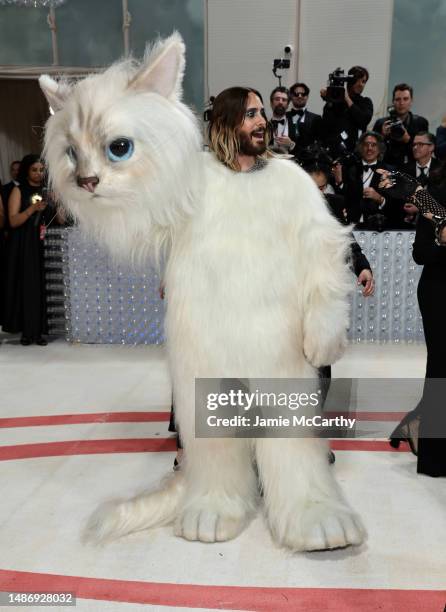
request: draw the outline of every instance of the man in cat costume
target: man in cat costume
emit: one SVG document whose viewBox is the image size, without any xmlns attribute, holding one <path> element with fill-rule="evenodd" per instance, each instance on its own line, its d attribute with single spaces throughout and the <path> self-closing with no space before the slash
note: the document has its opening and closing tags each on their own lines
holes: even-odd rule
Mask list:
<svg viewBox="0 0 446 612">
<path fill-rule="evenodd" d="M 139 65 L 127 60 L 70 87 L 43 76 L 39 81 L 55 114 L 48 121 L 44 146 L 53 188 L 83 228 L 108 247 L 115 257 L 144 262 L 148 256 L 167 256 L 165 279 L 167 303 L 166 330 L 177 420 L 186 451 L 182 467 L 156 490 L 127 501 L 104 504 L 93 516 L 85 533 L 90 539 L 102 540 L 173 522 L 177 536 L 210 543 L 234 538 L 244 529 L 257 510 L 261 487 L 266 519 L 276 543 L 293 551 L 329 549 L 361 544 L 365 535 L 360 521 L 343 498 L 327 462 L 327 443 L 318 439 L 206 439 L 194 437 L 194 378 L 316 378 L 318 366 L 333 363 L 343 351 L 348 315 L 347 295 L 352 281 L 346 263 L 347 233 L 329 213 L 313 181 L 292 161 L 268 157 L 265 150 L 266 123 L 261 98 L 252 90 L 237 88 L 216 98 L 210 130 L 211 153 L 203 153 L 199 127 L 191 111 L 180 101 L 185 48 L 177 33 L 156 44 Z"/>
</svg>

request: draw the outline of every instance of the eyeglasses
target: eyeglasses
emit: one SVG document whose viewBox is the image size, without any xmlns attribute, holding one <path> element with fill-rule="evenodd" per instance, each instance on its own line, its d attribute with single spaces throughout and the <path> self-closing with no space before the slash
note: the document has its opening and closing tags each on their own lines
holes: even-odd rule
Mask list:
<svg viewBox="0 0 446 612">
<path fill-rule="evenodd" d="M 307 97 L 307 94 L 306 94 L 302 92 L 293 92 L 290 94 L 294 97 Z"/>
<path fill-rule="evenodd" d="M 414 148 L 420 146 L 426 146 L 433 145 L 433 143 L 427 142 L 416 142 L 418 143 L 413 143 L 412 146 Z"/>
<path fill-rule="evenodd" d="M 378 146 L 379 145 L 375 142 L 364 142 L 363 145 L 366 148 L 377 148 Z"/>
</svg>

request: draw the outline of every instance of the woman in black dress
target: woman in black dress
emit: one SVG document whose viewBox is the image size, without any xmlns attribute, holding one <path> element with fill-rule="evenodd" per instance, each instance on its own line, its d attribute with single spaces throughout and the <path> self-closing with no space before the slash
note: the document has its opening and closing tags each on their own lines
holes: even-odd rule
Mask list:
<svg viewBox="0 0 446 612">
<path fill-rule="evenodd" d="M 42 197 L 42 185 L 44 174 L 44 167 L 37 155 L 28 155 L 22 160 L 18 179 L 20 187 L 14 187 L 9 198 L 8 207 L 10 226 L 10 234 L 8 242 L 8 260 L 6 277 L 5 308 L 3 326 L 4 331 L 14 333 L 22 332 L 21 344 L 26 346 L 34 343 L 44 347 L 47 343 L 43 336 L 47 332 L 42 227 L 45 223 L 45 212 L 46 204 Z"/>
<path fill-rule="evenodd" d="M 434 223 L 430 220 L 431 214 L 419 215 L 413 249 L 413 257 L 416 263 L 424 266 L 418 286 L 418 300 L 423 323 L 427 352 L 426 375 L 422 399 L 416 408 L 406 416 L 391 435 L 391 445 L 398 448 L 400 440 L 408 442 L 413 452 L 418 455 L 417 472 L 435 477 L 446 476 L 446 329 L 445 321 L 446 307 L 446 227 L 441 231 L 440 235 L 436 235 Z M 446 208 L 446 161 L 431 177 L 428 191 L 437 203 Z M 438 217 L 445 213 L 437 212 Z M 427 202 L 429 208 L 433 203 Z M 417 202 L 415 193 L 415 206 Z"/>
</svg>

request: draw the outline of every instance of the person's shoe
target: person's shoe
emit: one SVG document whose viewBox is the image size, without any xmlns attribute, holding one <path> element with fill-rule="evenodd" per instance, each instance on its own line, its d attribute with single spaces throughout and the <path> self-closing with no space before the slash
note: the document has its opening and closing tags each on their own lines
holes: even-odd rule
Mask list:
<svg viewBox="0 0 446 612">
<path fill-rule="evenodd" d="M 416 456 L 418 455 L 418 442 L 420 422 L 420 416 L 416 410 L 414 410 L 407 414 L 398 426 L 394 430 L 391 434 L 389 440 L 389 445 L 397 450 L 402 442 L 408 443 L 412 453 Z"/>
<path fill-rule="evenodd" d="M 31 338 L 24 336 L 22 336 L 20 340 L 20 344 L 23 346 L 28 346 L 32 344 L 32 342 Z"/>
<path fill-rule="evenodd" d="M 38 337 L 35 341 L 35 344 L 39 346 L 47 346 L 48 343 L 47 340 L 42 337 Z"/>
</svg>

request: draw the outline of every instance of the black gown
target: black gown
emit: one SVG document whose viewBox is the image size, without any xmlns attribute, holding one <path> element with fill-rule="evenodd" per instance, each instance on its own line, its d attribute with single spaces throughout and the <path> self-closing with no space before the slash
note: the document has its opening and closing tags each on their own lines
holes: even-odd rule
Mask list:
<svg viewBox="0 0 446 612">
<path fill-rule="evenodd" d="M 8 245 L 3 325 L 3 330 L 12 333 L 21 332 L 23 336 L 34 340 L 47 333 L 46 300 L 44 269 L 43 240 L 40 239 L 40 224 L 45 221 L 45 211 L 35 213 L 19 227 L 9 229 Z M 21 203 L 19 212 L 23 212 L 29 206 L 31 196 L 36 193 L 41 194 L 41 187 L 34 187 L 24 182 L 19 188 L 21 192 Z"/>
<path fill-rule="evenodd" d="M 446 476 L 446 328 L 445 324 L 446 304 L 446 247 L 436 245 L 433 224 L 420 215 L 413 250 L 413 256 L 416 263 L 424 266 L 418 287 L 418 300 L 423 322 L 427 353 L 426 377 L 422 399 L 416 410 L 420 417 L 417 472 L 433 476 Z M 429 190 L 439 203 L 443 204 L 446 200 L 437 189 L 431 188 Z"/>
</svg>

